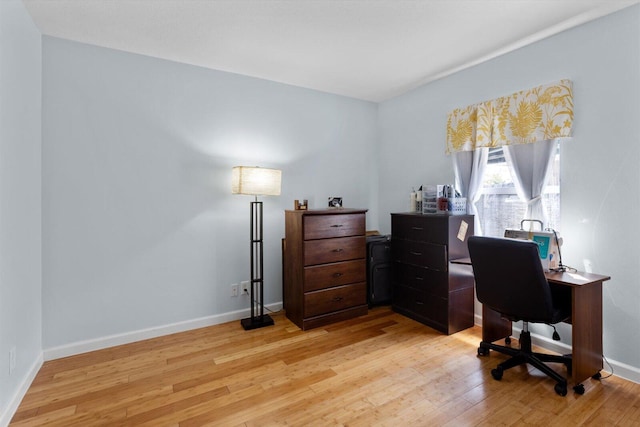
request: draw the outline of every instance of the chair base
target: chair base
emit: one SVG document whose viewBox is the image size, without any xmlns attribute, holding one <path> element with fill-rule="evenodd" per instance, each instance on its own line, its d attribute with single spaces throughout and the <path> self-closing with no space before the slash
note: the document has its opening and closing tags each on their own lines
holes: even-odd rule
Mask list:
<svg viewBox="0 0 640 427">
<path fill-rule="evenodd" d="M 555 389 L 556 393 L 563 396 L 567 393 L 567 379 L 546 365 L 546 363 L 563 363 L 571 375 L 572 361 L 571 355 L 560 356 L 533 352 L 531 346 L 531 336 L 529 331 L 522 331 L 520 338 L 520 348 L 514 348 L 495 344 L 488 342 L 482 341 L 478 350 L 478 355 L 488 355 L 490 349 L 511 356 L 511 358 L 501 363 L 491 372 L 494 379 L 500 380 L 504 371 L 510 368 L 524 364 L 529 364 L 547 375 L 557 382 Z"/>
</svg>

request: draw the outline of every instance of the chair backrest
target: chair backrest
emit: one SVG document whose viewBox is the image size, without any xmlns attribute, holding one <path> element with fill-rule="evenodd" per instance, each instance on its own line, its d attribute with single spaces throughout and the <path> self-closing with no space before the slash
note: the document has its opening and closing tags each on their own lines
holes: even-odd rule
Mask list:
<svg viewBox="0 0 640 427">
<path fill-rule="evenodd" d="M 468 239 L 468 246 L 474 274 L 477 298 L 483 304 L 513 320 L 521 320 L 533 322 L 551 323 L 554 319 L 554 312 L 553 301 L 550 288 L 544 274 L 539 254 L 538 246 L 535 242 L 515 239 L 473 236 Z"/>
</svg>

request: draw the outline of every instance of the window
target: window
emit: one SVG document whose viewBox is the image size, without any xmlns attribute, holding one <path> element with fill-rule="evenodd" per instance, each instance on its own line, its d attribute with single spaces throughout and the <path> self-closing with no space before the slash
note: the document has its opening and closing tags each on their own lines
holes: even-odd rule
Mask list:
<svg viewBox="0 0 640 427">
<path fill-rule="evenodd" d="M 481 196 L 476 205 L 483 234 L 487 236 L 502 237 L 506 228 L 520 228 L 520 224 L 525 215 L 527 204 L 519 199 L 501 147 L 489 149 L 488 163 L 485 172 Z M 560 152 L 558 144 L 543 193 L 543 205 L 547 213 L 549 224 L 543 224 L 545 228 L 558 229 L 560 222 Z"/>
</svg>

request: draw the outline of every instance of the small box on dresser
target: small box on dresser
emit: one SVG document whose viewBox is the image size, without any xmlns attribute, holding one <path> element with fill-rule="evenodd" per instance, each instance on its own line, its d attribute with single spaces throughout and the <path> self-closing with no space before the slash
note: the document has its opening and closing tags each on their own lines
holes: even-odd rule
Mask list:
<svg viewBox="0 0 640 427">
<path fill-rule="evenodd" d="M 393 279 L 392 304 L 394 310 L 446 334 L 451 334 L 474 325 L 474 285 L 473 272 L 470 265 L 463 265 L 450 262 L 457 259 L 468 258 L 467 238 L 474 233 L 474 217 L 469 215 L 402 213 L 391 213 L 392 231 L 391 249 L 393 266 L 392 275 Z"/>
<path fill-rule="evenodd" d="M 283 299 L 286 316 L 301 329 L 305 330 L 366 314 L 368 310 L 366 288 L 366 210 L 356 209 L 325 209 L 304 211 L 294 210 L 285 210 L 285 234 L 283 256 Z"/>
</svg>

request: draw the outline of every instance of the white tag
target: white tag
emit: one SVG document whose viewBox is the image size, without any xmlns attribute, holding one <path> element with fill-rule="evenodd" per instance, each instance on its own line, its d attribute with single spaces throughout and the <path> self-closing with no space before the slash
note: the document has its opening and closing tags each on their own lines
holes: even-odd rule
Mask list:
<svg viewBox="0 0 640 427">
<path fill-rule="evenodd" d="M 461 223 L 458 232 L 457 237 L 460 241 L 464 241 L 468 230 L 468 223 L 465 221 L 461 221 Z"/>
</svg>

